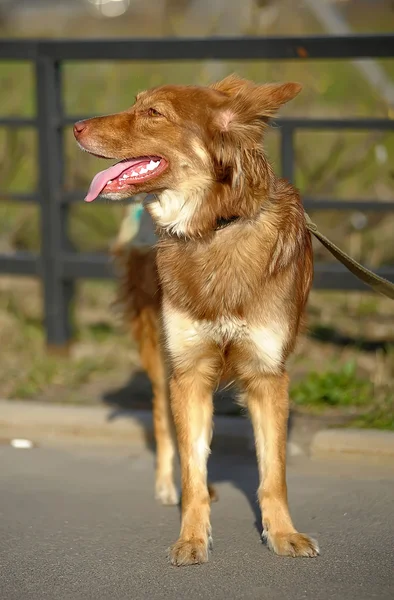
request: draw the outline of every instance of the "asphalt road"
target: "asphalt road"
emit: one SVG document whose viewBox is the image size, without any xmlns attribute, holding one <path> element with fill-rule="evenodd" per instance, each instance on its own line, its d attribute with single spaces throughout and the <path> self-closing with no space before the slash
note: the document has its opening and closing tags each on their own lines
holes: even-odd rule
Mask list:
<svg viewBox="0 0 394 600">
<path fill-rule="evenodd" d="M 256 475 L 254 461 L 249 457 L 219 455 L 211 460 L 211 479 L 216 482 L 220 498 L 212 512 L 214 548 L 208 565 L 178 568 L 170 566 L 166 557 L 166 548 L 178 537 L 179 509 L 157 506 L 153 498 L 153 459 L 148 452 L 131 455 L 128 450 L 48 449 L 19 450 L 0 446 L 0 599 L 5 600 L 134 600 L 233 599 L 276 599 L 361 600 L 394 598 L 394 466 L 367 466 L 357 462 L 341 464 L 311 462 L 305 459 L 293 459 L 289 467 L 289 491 L 293 517 L 299 529 L 316 537 L 320 544 L 321 556 L 314 559 L 278 558 L 261 544 L 255 523 L 255 498 Z"/>
</svg>

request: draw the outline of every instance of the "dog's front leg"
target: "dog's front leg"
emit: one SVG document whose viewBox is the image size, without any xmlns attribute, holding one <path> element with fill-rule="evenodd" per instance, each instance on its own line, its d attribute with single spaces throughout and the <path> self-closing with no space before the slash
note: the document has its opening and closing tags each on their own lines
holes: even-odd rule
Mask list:
<svg viewBox="0 0 394 600">
<path fill-rule="evenodd" d="M 254 430 L 256 447 L 260 476 L 260 484 L 258 493 L 263 519 L 263 537 L 274 552 L 280 555 L 313 557 L 319 553 L 318 544 L 306 535 L 300 533 L 294 528 L 288 507 L 286 477 L 286 451 L 288 408 L 288 378 L 285 373 L 276 375 L 256 375 L 249 379 L 246 387 L 248 408 L 250 413 Z"/>
<path fill-rule="evenodd" d="M 176 428 L 180 456 L 182 477 L 182 517 L 180 537 L 170 550 L 170 557 L 171 563 L 178 566 L 202 563 L 208 561 L 208 553 L 211 537 L 210 514 L 210 499 L 207 484 L 207 462 L 212 433 L 212 415 L 213 411 L 212 390 L 213 383 L 207 375 L 201 360 L 192 370 L 184 371 L 175 368 L 170 384 L 172 409 Z"/>
</svg>

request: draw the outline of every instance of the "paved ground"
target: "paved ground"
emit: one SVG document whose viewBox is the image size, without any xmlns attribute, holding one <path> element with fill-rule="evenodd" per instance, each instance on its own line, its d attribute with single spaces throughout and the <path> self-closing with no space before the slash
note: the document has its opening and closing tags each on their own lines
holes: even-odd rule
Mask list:
<svg viewBox="0 0 394 600">
<path fill-rule="evenodd" d="M 3 445 L 0 449 L 0 596 L 2 600 L 148 600 L 221 599 L 289 599 L 382 600 L 394 597 L 394 466 L 367 466 L 358 462 L 344 464 L 293 459 L 289 469 L 289 489 L 293 516 L 298 527 L 318 538 L 322 555 L 315 559 L 290 559 L 273 556 L 259 541 L 254 512 L 255 467 L 250 457 L 218 455 L 212 460 L 211 479 L 216 482 L 221 499 L 213 508 L 214 550 L 208 565 L 179 568 L 167 564 L 165 549 L 176 539 L 179 523 L 178 509 L 158 507 L 152 498 L 153 480 L 153 460 L 147 452 L 131 455 L 129 451 L 120 449 L 49 449 L 17 450 Z"/>
</svg>

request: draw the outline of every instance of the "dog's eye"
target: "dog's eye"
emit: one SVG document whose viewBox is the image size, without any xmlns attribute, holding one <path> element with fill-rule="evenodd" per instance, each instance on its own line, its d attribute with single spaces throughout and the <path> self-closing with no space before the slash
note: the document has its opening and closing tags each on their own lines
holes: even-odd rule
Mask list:
<svg viewBox="0 0 394 600">
<path fill-rule="evenodd" d="M 149 108 L 148 111 L 148 115 L 153 117 L 157 117 L 162 116 L 160 112 L 153 108 Z"/>
</svg>

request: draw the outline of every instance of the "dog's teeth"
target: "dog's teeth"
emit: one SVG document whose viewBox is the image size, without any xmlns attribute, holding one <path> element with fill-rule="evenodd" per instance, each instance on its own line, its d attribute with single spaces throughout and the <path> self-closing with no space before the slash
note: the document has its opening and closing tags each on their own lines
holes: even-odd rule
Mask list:
<svg viewBox="0 0 394 600">
<path fill-rule="evenodd" d="M 149 170 L 153 170 L 158 166 L 159 162 L 154 162 L 156 161 L 151 160 L 149 164 L 147 165 L 147 169 Z"/>
<path fill-rule="evenodd" d="M 111 184 L 112 182 L 112 180 L 109 180 L 107 183 L 107 185 Z"/>
<path fill-rule="evenodd" d="M 131 175 L 134 176 L 138 176 L 138 173 L 136 171 L 132 171 Z"/>
<path fill-rule="evenodd" d="M 126 172 L 124 175 L 123 173 L 122 179 L 126 179 L 130 177 L 129 176 Z"/>
<path fill-rule="evenodd" d="M 140 174 L 144 174 L 148 172 L 148 170 L 144 168 L 141 168 L 140 170 Z"/>
</svg>

